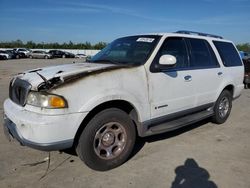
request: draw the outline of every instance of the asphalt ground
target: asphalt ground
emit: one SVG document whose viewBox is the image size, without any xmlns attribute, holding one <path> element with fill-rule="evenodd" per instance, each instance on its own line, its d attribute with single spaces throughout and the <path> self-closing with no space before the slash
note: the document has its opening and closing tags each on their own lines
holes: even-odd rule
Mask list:
<svg viewBox="0 0 250 188">
<path fill-rule="evenodd" d="M 43 152 L 26 147 L 20 146 L 18 142 L 8 142 L 4 135 L 2 127 L 0 130 L 0 187 L 77 187 L 120 188 L 127 187 L 160 188 L 179 188 L 183 187 L 188 188 L 250 188 L 250 182 L 250 90 L 244 90 L 240 98 L 233 102 L 233 108 L 230 116 L 226 123 L 220 125 L 216 125 L 206 120 L 175 131 L 159 135 L 138 139 L 132 156 L 126 163 L 115 169 L 104 172 L 99 172 L 89 169 L 74 153 L 68 152 Z M 68 63 L 75 61 L 82 61 L 75 59 L 55 59 L 49 60 L 29 59 L 0 61 L 0 124 L 3 125 L 3 102 L 8 96 L 8 88 L 9 82 L 13 75 L 25 70 L 52 65 Z"/>
</svg>

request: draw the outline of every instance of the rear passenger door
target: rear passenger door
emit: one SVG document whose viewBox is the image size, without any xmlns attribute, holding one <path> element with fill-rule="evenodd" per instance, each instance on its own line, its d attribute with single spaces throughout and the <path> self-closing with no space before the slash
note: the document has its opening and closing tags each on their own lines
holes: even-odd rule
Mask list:
<svg viewBox="0 0 250 188">
<path fill-rule="evenodd" d="M 212 103 L 216 101 L 216 97 L 219 89 L 222 84 L 223 80 L 224 74 L 217 59 L 213 50 L 209 42 L 203 39 L 187 38 L 186 40 L 189 47 L 190 53 L 190 70 L 192 73 L 192 84 L 194 85 L 194 89 L 196 94 L 195 101 L 195 106 L 200 106 Z"/>
</svg>

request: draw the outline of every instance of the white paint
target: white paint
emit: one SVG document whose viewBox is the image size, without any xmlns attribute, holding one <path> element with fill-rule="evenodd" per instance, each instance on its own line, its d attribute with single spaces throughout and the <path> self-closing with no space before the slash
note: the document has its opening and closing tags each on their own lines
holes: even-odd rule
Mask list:
<svg viewBox="0 0 250 188">
<path fill-rule="evenodd" d="M 20 135 L 31 141 L 42 143 L 50 143 L 74 138 L 76 132 L 82 121 L 89 112 L 98 105 L 108 101 L 117 100 L 125 100 L 132 104 L 138 114 L 139 122 L 142 122 L 165 115 L 184 110 L 208 103 L 215 102 L 222 90 L 229 84 L 234 85 L 234 97 L 239 96 L 243 88 L 243 76 L 244 70 L 243 66 L 237 67 L 224 67 L 216 49 L 212 44 L 212 40 L 226 41 L 225 40 L 206 37 L 172 33 L 164 34 L 148 60 L 144 65 L 132 68 L 124 68 L 105 72 L 88 76 L 50 91 L 49 92 L 63 96 L 68 101 L 68 108 L 64 109 L 44 109 L 28 105 L 21 107 L 13 103 L 8 98 L 4 104 L 4 110 L 6 114 L 12 121 L 16 123 Z M 165 73 L 164 72 L 154 73 L 150 72 L 150 66 L 156 54 L 160 48 L 164 40 L 170 36 L 182 36 L 192 38 L 201 38 L 207 40 L 211 45 L 218 59 L 221 68 L 209 69 L 189 70 Z M 48 79 L 57 76 L 64 78 L 67 76 L 83 72 L 89 72 L 114 65 L 106 64 L 84 63 L 82 64 L 71 64 L 45 68 L 39 73 Z M 27 80 L 32 84 L 32 88 L 35 90 L 39 84 L 44 81 L 35 73 L 27 73 L 23 75 L 19 75 L 20 78 Z M 189 75 L 193 78 L 189 82 L 185 81 L 184 77 Z M 218 76 L 218 71 L 223 72 L 223 76 Z M 156 108 L 167 104 L 166 108 Z M 58 74 L 60 70 L 64 72 Z M 81 51 L 79 53 L 86 53 Z"/>
</svg>

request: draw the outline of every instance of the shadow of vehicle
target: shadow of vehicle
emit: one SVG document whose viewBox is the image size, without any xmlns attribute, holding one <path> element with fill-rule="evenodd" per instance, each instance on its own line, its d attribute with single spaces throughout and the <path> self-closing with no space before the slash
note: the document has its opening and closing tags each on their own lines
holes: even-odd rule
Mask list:
<svg viewBox="0 0 250 188">
<path fill-rule="evenodd" d="M 197 162 L 193 159 L 188 158 L 183 165 L 176 167 L 175 171 L 176 175 L 175 179 L 172 183 L 172 184 L 171 188 L 217 188 L 217 186 L 213 181 L 209 180 L 210 176 L 208 171 L 204 168 L 200 167 Z"/>
<path fill-rule="evenodd" d="M 146 144 L 144 143 L 149 143 L 158 141 L 167 139 L 180 135 L 184 133 L 192 130 L 193 129 L 197 128 L 206 124 L 210 122 L 210 120 L 209 118 L 201 121 L 184 127 L 168 132 L 160 134 L 147 137 L 141 138 L 137 138 L 137 140 L 130 158 L 134 157 L 143 147 Z"/>
<path fill-rule="evenodd" d="M 144 143 L 149 143 L 153 142 L 167 139 L 180 135 L 193 129 L 197 128 L 206 124 L 210 122 L 210 119 L 208 118 L 196 123 L 180 128 L 173 131 L 168 132 L 160 134 L 142 138 L 141 137 L 137 137 L 135 145 L 131 155 L 130 156 L 128 160 L 129 160 L 135 156 L 143 147 L 146 144 Z M 77 156 L 77 154 L 74 147 L 61 151 L 62 152 L 72 155 Z"/>
</svg>

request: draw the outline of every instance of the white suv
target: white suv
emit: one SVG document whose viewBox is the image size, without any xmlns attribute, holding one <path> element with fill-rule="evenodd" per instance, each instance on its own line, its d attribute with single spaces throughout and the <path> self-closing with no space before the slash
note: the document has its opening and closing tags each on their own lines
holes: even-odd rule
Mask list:
<svg viewBox="0 0 250 188">
<path fill-rule="evenodd" d="M 137 136 L 141 137 L 170 131 L 193 123 L 210 116 L 212 121 L 219 124 L 225 122 L 230 113 L 233 99 L 238 97 L 244 87 L 243 83 L 244 69 L 241 59 L 233 43 L 218 36 L 208 34 L 184 31 L 174 33 L 152 34 L 131 36 L 120 38 L 114 41 L 92 58 L 90 62 L 70 64 L 36 69 L 24 72 L 14 77 L 10 84 L 9 97 L 4 103 L 5 120 L 4 127 L 7 136 L 16 138 L 23 145 L 42 150 L 62 150 L 68 148 L 75 147 L 79 156 L 90 168 L 98 170 L 108 170 L 118 166 L 125 162 L 131 154 Z"/>
<path fill-rule="evenodd" d="M 31 55 L 31 50 L 26 48 L 14 48 L 16 49 L 12 49 L 15 51 L 21 54 L 22 54 L 23 57 L 29 57 L 30 53 Z"/>
</svg>

